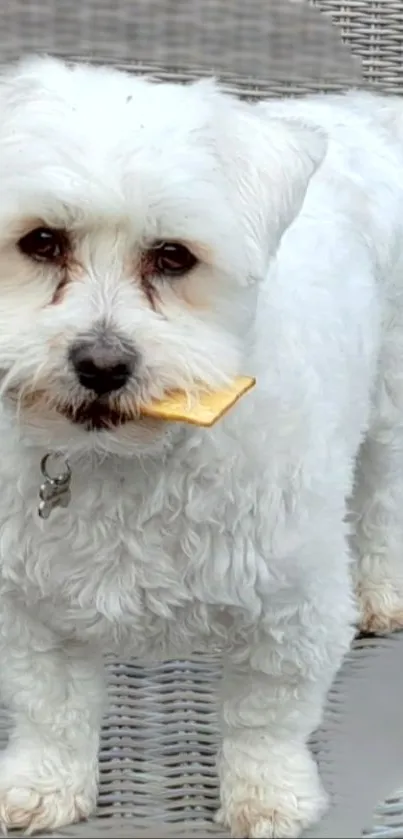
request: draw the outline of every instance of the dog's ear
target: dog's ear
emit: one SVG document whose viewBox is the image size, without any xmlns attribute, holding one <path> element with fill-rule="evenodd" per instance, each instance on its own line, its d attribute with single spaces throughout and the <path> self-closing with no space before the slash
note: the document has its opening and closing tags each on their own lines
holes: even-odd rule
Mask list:
<svg viewBox="0 0 403 839">
<path fill-rule="evenodd" d="M 252 272 L 256 276 L 264 276 L 270 261 L 277 249 L 282 236 L 301 209 L 309 182 L 325 156 L 327 145 L 326 136 L 320 129 L 306 124 L 296 119 L 273 118 L 267 105 L 256 106 L 239 103 L 232 108 L 232 114 L 224 127 L 227 134 L 227 158 L 224 165 L 235 192 L 235 200 L 240 211 L 243 234 L 250 250 Z"/>
</svg>

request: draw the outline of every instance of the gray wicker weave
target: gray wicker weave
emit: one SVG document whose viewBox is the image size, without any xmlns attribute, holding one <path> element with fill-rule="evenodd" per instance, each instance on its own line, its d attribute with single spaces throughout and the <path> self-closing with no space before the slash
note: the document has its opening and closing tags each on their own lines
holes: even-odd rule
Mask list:
<svg viewBox="0 0 403 839">
<path fill-rule="evenodd" d="M 299 0 L 93 0 L 0 0 L 0 60 L 7 60 L 26 52 L 47 52 L 94 61 L 105 61 L 162 78 L 187 79 L 215 71 L 227 86 L 248 97 L 337 89 L 351 85 L 372 86 L 394 94 L 403 91 L 403 0 L 314 0 L 310 3 Z M 85 837 L 222 836 L 211 820 L 218 794 L 214 759 L 218 743 L 216 690 L 220 675 L 220 658 L 197 656 L 190 662 L 166 662 L 149 667 L 137 661 L 108 663 L 110 704 L 104 725 L 100 758 L 101 780 L 98 814 L 90 823 L 68 827 L 57 836 Z M 390 837 L 403 837 L 403 803 L 396 795 L 373 816 L 374 805 L 403 781 L 403 642 L 403 636 L 395 639 L 358 642 L 331 692 L 324 724 L 312 744 L 333 803 L 330 814 L 310 837 L 357 836 L 363 832 Z M 6 714 L 0 712 L 0 742 L 6 742 L 8 723 Z"/>
</svg>

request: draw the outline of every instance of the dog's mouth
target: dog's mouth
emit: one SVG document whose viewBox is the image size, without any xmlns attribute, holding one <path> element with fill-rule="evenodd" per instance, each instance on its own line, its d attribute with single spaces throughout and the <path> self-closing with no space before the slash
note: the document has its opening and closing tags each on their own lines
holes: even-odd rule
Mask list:
<svg viewBox="0 0 403 839">
<path fill-rule="evenodd" d="M 57 405 L 58 413 L 63 415 L 67 419 L 74 424 L 79 426 L 88 431 L 114 430 L 123 425 L 140 417 L 139 411 L 130 411 L 126 409 L 114 407 L 109 403 L 100 399 L 87 402 L 78 405 L 68 404 Z"/>
<path fill-rule="evenodd" d="M 123 395 L 113 400 L 109 397 L 101 397 L 76 400 L 56 397 L 47 391 L 42 389 L 21 393 L 16 389 L 10 388 L 7 393 L 8 398 L 17 406 L 26 410 L 30 413 L 45 416 L 53 414 L 58 414 L 73 424 L 79 426 L 88 431 L 114 430 L 130 422 L 142 420 L 140 407 L 138 401 Z"/>
</svg>

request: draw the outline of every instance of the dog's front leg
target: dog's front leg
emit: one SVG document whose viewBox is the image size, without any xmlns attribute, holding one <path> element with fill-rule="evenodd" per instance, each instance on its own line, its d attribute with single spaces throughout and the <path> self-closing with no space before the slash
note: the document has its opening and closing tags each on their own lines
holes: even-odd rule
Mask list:
<svg viewBox="0 0 403 839">
<path fill-rule="evenodd" d="M 14 726 L 7 749 L 0 755 L 0 825 L 3 829 L 20 828 L 33 832 L 39 830 L 50 830 L 87 817 L 95 807 L 98 775 L 97 765 L 99 736 L 103 699 L 102 666 L 92 651 L 77 644 L 63 645 L 42 626 L 20 613 L 7 614 L 7 608 L 0 605 L 0 694 L 12 715 Z"/>
<path fill-rule="evenodd" d="M 307 745 L 310 736 L 320 722 L 327 691 L 352 638 L 355 609 L 351 598 L 346 549 L 343 545 L 342 552 L 333 556 L 333 573 L 324 557 L 322 568 L 318 564 L 315 579 L 312 562 L 307 564 L 306 577 L 301 583 L 296 579 L 287 587 L 279 591 L 260 618 L 256 626 L 232 652 L 226 663 L 223 682 L 223 741 L 219 764 L 221 787 L 221 808 L 216 819 L 230 829 L 234 837 L 294 837 L 320 817 L 326 806 L 326 795 L 322 788 L 316 765 Z M 323 567 L 327 568 L 328 578 L 324 578 Z"/>
</svg>

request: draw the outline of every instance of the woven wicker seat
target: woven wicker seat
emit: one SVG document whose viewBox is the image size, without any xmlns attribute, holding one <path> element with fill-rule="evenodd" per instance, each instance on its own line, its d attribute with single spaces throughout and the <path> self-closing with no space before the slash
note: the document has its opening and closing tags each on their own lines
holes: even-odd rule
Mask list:
<svg viewBox="0 0 403 839">
<path fill-rule="evenodd" d="M 3 0 L 0 10 L 0 60 L 8 60 L 24 52 L 44 51 L 66 56 L 113 63 L 136 72 L 150 72 L 158 78 L 190 79 L 214 71 L 226 86 L 244 96 L 297 95 L 310 91 L 343 89 L 350 85 L 372 87 L 391 93 L 403 93 L 403 0 L 293 0 L 133 0 Z M 220 675 L 220 654 L 179 662 L 164 662 L 150 667 L 140 662 L 108 662 L 110 704 L 104 722 L 100 759 L 101 779 L 98 813 L 90 822 L 65 828 L 58 836 L 87 837 L 224 836 L 211 820 L 219 798 L 214 761 L 218 742 L 216 693 Z M 403 838 L 403 802 L 396 794 L 374 814 L 375 806 L 403 782 L 403 640 L 399 635 L 393 639 L 359 640 L 331 692 L 323 726 L 311 743 L 332 798 L 332 809 L 319 827 L 308 834 L 312 837 L 375 835 Z M 7 714 L 0 712 L 0 742 L 6 742 L 8 727 Z M 377 762 L 382 771 L 373 771 Z"/>
</svg>

